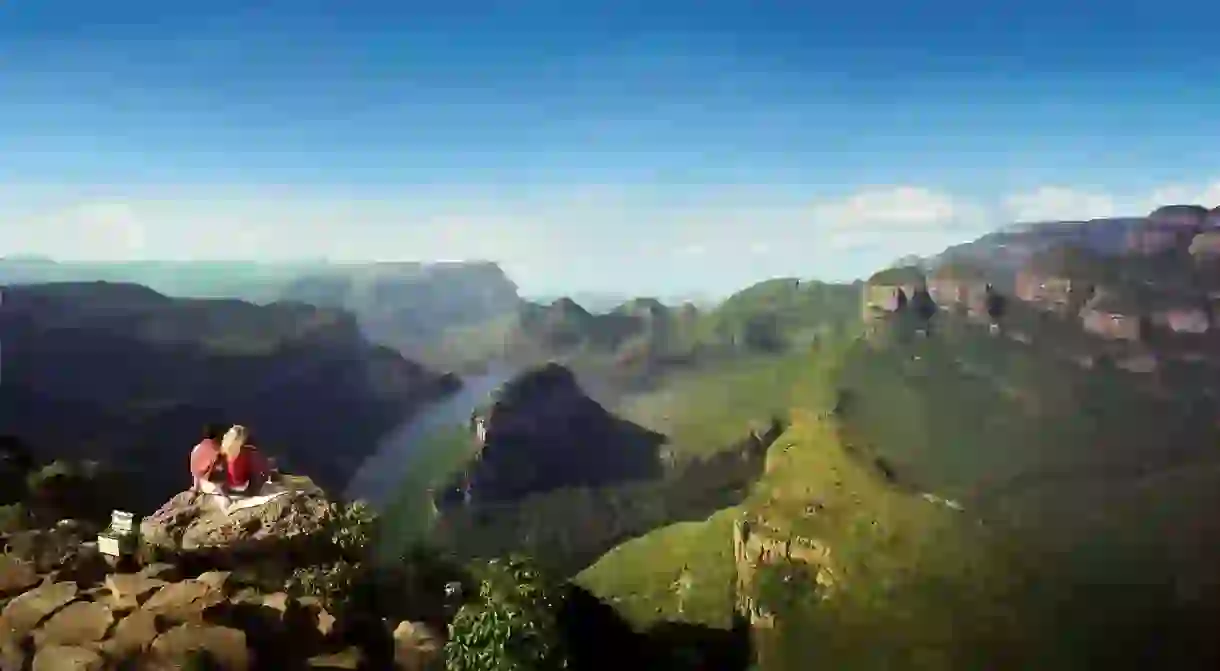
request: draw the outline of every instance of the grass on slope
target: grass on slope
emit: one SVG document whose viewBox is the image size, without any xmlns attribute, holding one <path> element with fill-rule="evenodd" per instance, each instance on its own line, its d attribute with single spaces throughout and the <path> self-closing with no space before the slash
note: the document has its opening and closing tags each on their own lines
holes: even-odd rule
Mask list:
<svg viewBox="0 0 1220 671">
<path fill-rule="evenodd" d="M 435 509 L 431 492 L 459 471 L 472 455 L 474 446 L 464 426 L 455 426 L 436 432 L 414 450 L 397 497 L 381 515 L 379 525 L 380 535 L 377 545 L 377 556 L 384 561 L 393 561 L 413 545 L 425 541 L 435 522 Z"/>
<path fill-rule="evenodd" d="M 578 582 L 615 605 L 636 627 L 643 629 L 662 621 L 681 621 L 728 628 L 733 612 L 733 583 L 736 574 L 732 554 L 732 523 L 742 512 L 737 507 L 721 510 L 705 521 L 685 522 L 664 527 L 615 548 L 578 576 Z M 825 404 L 829 396 L 827 388 L 836 356 L 829 348 L 822 352 L 752 360 L 718 372 L 693 374 L 675 382 L 670 390 L 638 399 L 637 413 L 651 409 L 666 416 L 653 415 L 654 426 L 665 425 L 678 443 L 694 454 L 707 453 L 709 439 L 724 442 L 724 435 L 740 435 L 741 426 L 762 414 L 790 411 L 795 402 Z M 684 583 L 689 585 L 685 602 L 679 599 Z M 635 421 L 649 421 L 635 413 Z M 782 435 L 776 446 L 786 442 Z"/>
<path fill-rule="evenodd" d="M 617 547 L 577 577 L 576 582 L 596 595 L 603 596 L 638 629 L 643 630 L 659 621 L 683 622 L 725 629 L 730 628 L 733 605 L 735 573 L 732 552 L 732 524 L 738 512 L 734 507 L 718 512 L 706 521 L 680 523 L 661 528 Z"/>
<path fill-rule="evenodd" d="M 794 384 L 809 373 L 810 355 L 802 353 L 776 356 L 757 356 L 727 361 L 676 374 L 658 390 L 630 397 L 621 402 L 619 412 L 623 417 L 667 436 L 669 448 L 680 459 L 702 457 L 724 449 L 744 435 L 752 422 L 764 421 L 773 416 L 786 414 L 790 406 L 790 394 Z"/>
<path fill-rule="evenodd" d="M 746 513 L 780 532 L 820 541 L 831 549 L 829 568 L 835 582 L 825 601 L 809 601 L 780 614 L 778 627 L 760 640 L 760 652 L 768 669 L 1005 668 L 997 655 L 1020 651 L 1023 647 L 1010 645 L 1025 632 L 1013 614 L 1023 575 L 1004 540 L 978 525 L 969 511 L 958 511 L 890 484 L 859 449 L 842 445 L 831 423 L 805 411 L 797 414 L 791 428 L 772 451 L 769 473 L 745 505 Z"/>
<path fill-rule="evenodd" d="M 839 357 L 831 351 L 820 355 L 806 356 L 787 386 L 794 424 L 769 450 L 767 473 L 740 507 L 722 511 L 706 522 L 669 526 L 626 544 L 608 554 L 579 577 L 593 592 L 615 604 L 639 628 L 668 618 L 723 625 L 732 616 L 733 596 L 722 587 L 735 581 L 737 568 L 731 555 L 731 522 L 739 516 L 761 522 L 766 534 L 782 540 L 794 534 L 829 546 L 832 581 L 828 600 L 808 599 L 780 613 L 778 626 L 756 640 L 763 669 L 853 668 L 1013 668 L 1000 663 L 996 651 L 1020 651 L 1030 630 L 1020 630 L 1014 612 L 1022 575 L 1005 541 L 979 525 L 969 514 L 925 499 L 886 480 L 863 449 L 844 446 L 828 414 Z M 708 589 L 678 613 L 677 598 L 684 576 L 689 589 Z M 816 567 L 807 567 L 810 584 L 815 584 Z"/>
</svg>

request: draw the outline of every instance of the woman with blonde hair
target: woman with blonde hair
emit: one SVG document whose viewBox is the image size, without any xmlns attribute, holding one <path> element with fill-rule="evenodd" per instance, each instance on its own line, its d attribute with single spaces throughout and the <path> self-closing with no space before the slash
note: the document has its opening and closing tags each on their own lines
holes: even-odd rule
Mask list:
<svg viewBox="0 0 1220 671">
<path fill-rule="evenodd" d="M 221 443 L 221 452 L 226 460 L 227 482 L 227 489 L 232 492 L 247 494 L 254 494 L 266 480 L 268 471 L 267 464 L 255 447 L 248 443 L 249 431 L 243 425 L 234 425 L 224 436 Z"/>
</svg>

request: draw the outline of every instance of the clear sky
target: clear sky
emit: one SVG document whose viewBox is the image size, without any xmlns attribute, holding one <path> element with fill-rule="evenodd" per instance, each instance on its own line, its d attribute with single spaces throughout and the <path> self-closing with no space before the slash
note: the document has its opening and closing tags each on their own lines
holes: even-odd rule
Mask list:
<svg viewBox="0 0 1220 671">
<path fill-rule="evenodd" d="M 0 254 L 39 253 L 62 258 L 178 258 L 499 259 L 526 291 L 616 290 L 628 293 L 723 292 L 773 275 L 852 279 L 907 253 L 930 253 L 1009 221 L 1140 213 L 1163 201 L 1220 205 L 1220 9 L 1215 3 L 1130 0 L 731 2 L 726 0 L 578 2 L 211 0 L 207 2 L 10 0 L 0 2 Z"/>
</svg>

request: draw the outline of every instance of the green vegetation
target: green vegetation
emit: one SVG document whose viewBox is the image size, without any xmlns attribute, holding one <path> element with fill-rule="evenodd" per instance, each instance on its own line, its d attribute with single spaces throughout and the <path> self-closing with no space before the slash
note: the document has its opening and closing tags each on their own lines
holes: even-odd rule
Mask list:
<svg viewBox="0 0 1220 671">
<path fill-rule="evenodd" d="M 718 512 L 706 521 L 679 523 L 664 527 L 616 547 L 576 578 L 576 582 L 610 603 L 635 627 L 641 631 L 660 621 L 683 622 L 725 629 L 731 626 L 736 575 L 733 563 L 732 525 L 738 510 L 730 508 Z"/>
<path fill-rule="evenodd" d="M 450 626 L 450 635 L 445 647 L 445 666 L 448 671 L 549 671 L 568 668 L 568 660 L 559 631 L 557 617 L 562 596 L 557 586 L 526 558 L 514 557 L 504 560 L 493 560 L 481 566 L 477 574 L 478 594 L 476 599 L 462 606 Z"/>
<path fill-rule="evenodd" d="M 370 548 L 377 517 L 362 501 L 356 501 L 349 504 L 331 503 L 328 524 L 328 549 L 322 554 L 328 560 L 320 564 L 295 567 L 286 584 L 287 591 L 295 596 L 316 596 L 332 613 L 343 613 L 350 609 L 353 595 L 360 580 L 368 580 L 368 572 L 372 567 L 366 561 Z"/>
<path fill-rule="evenodd" d="M 714 341 L 729 341 L 750 350 L 772 351 L 806 346 L 820 338 L 841 334 L 858 323 L 860 314 L 860 284 L 848 285 L 799 280 L 795 278 L 779 278 L 755 284 L 729 297 L 708 316 L 704 328 L 704 337 Z"/>
<path fill-rule="evenodd" d="M 425 439 L 424 443 L 415 447 L 410 461 L 404 469 L 407 473 L 395 499 L 382 514 L 376 546 L 376 556 L 383 561 L 391 561 L 408 549 L 427 540 L 436 520 L 436 511 L 432 492 L 462 470 L 476 448 L 465 426 L 454 426 L 438 431 Z"/>
<path fill-rule="evenodd" d="M 626 397 L 618 409 L 620 416 L 668 436 L 667 448 L 677 460 L 701 458 L 722 450 L 739 437 L 754 423 L 788 414 L 790 389 L 796 381 L 808 373 L 803 369 L 808 358 L 804 353 L 778 356 L 754 355 L 676 372 L 657 390 Z"/>
</svg>

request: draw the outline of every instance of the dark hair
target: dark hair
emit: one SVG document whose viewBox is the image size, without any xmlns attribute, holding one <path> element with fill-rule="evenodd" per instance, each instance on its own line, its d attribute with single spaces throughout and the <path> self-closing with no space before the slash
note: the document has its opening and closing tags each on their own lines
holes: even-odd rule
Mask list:
<svg viewBox="0 0 1220 671">
<path fill-rule="evenodd" d="M 219 424 L 209 423 L 203 427 L 203 439 L 208 440 L 219 441 L 222 437 L 224 433 L 224 429 L 221 428 Z"/>
</svg>

